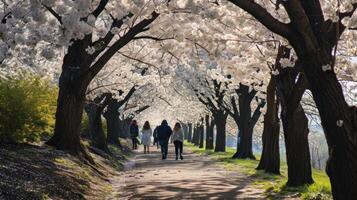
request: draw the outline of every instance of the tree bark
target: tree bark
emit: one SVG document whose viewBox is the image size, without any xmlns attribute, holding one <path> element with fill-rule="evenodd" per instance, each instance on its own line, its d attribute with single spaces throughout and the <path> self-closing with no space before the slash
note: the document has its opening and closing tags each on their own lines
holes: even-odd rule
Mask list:
<svg viewBox="0 0 357 200">
<path fill-rule="evenodd" d="M 278 115 L 279 107 L 279 103 L 276 97 L 276 83 L 275 78 L 271 76 L 269 83 L 267 87 L 267 108 L 266 113 L 264 116 L 264 128 L 262 136 L 262 140 L 263 146 L 262 155 L 259 164 L 257 168 L 259 170 L 263 170 L 268 173 L 280 174 L 280 162 L 279 143 L 280 125 Z"/>
<path fill-rule="evenodd" d="M 80 94 L 74 91 L 60 87 L 58 100 L 57 103 L 56 119 L 54 135 L 47 143 L 48 145 L 56 147 L 57 149 L 64 150 L 68 151 L 74 154 L 78 154 L 82 152 L 82 147 L 80 141 L 80 125 L 83 112 L 84 102 L 84 93 Z"/>
<path fill-rule="evenodd" d="M 189 129 L 188 134 L 188 139 L 187 137 L 188 142 L 191 142 L 192 140 L 192 130 L 193 132 L 192 127 L 192 123 L 189 123 L 188 125 Z"/>
<path fill-rule="evenodd" d="M 252 144 L 253 142 L 253 131 L 254 127 L 258 120 L 261 114 L 260 108 L 265 106 L 265 101 L 258 102 L 257 98 L 258 105 L 254 111 L 253 116 L 252 114 L 251 103 L 258 91 L 254 90 L 249 91 L 249 85 L 240 84 L 240 88 L 235 90 L 238 96 L 238 107 L 236 103 L 236 99 L 233 95 L 231 98 L 231 103 L 234 111 L 226 110 L 234 119 L 236 123 L 239 130 L 237 137 L 237 150 L 235 154 L 234 154 L 232 158 L 241 158 L 245 159 L 246 158 L 255 159 L 255 156 L 253 154 Z"/>
<path fill-rule="evenodd" d="M 89 128 L 93 146 L 107 153 L 110 153 L 110 151 L 107 144 L 107 139 L 103 129 L 102 122 L 102 113 L 104 109 L 108 104 L 111 98 L 111 94 L 104 94 L 100 96 L 95 98 L 93 102 L 87 104 L 85 107 L 89 120 Z"/>
<path fill-rule="evenodd" d="M 106 112 L 104 114 L 105 120 L 106 118 L 107 128 L 107 142 L 114 145 L 121 147 L 120 141 L 119 139 L 120 127 L 120 123 L 119 118 L 120 114 L 117 107 L 115 101 L 114 103 L 113 101 L 108 104 Z"/>
<path fill-rule="evenodd" d="M 214 142 L 213 138 L 214 136 L 213 132 L 214 126 L 214 120 L 209 118 L 211 117 L 208 115 L 205 116 L 206 130 L 206 143 L 205 148 L 208 149 L 213 149 L 214 147 L 213 142 Z"/>
<path fill-rule="evenodd" d="M 255 157 L 253 154 L 252 148 L 253 132 L 253 127 L 248 124 L 244 126 L 241 126 L 241 128 L 239 131 L 238 135 L 240 135 L 240 141 L 239 145 L 237 142 L 237 151 L 233 156 L 232 158 L 240 158 L 244 159 L 248 158 L 251 159 L 255 159 Z"/>
<path fill-rule="evenodd" d="M 84 153 L 86 158 L 89 158 L 89 161 L 92 162 L 85 150 L 80 143 L 80 129 L 85 99 L 85 92 L 90 80 L 90 78 L 88 74 L 84 72 L 89 66 L 88 55 L 83 48 L 88 45 L 88 37 L 81 41 L 76 41 L 69 47 L 68 52 L 63 59 L 62 70 L 59 81 L 59 92 L 57 102 L 56 118 L 54 134 L 47 143 L 48 145 L 56 147 L 58 149 L 68 151 L 74 154 Z M 87 60 L 83 62 L 82 60 Z"/>
<path fill-rule="evenodd" d="M 303 109 L 300 104 L 294 113 L 287 113 L 283 105 L 281 117 L 283 123 L 284 135 L 286 150 L 286 155 L 288 166 L 288 180 L 287 185 L 292 186 L 300 186 L 305 184 L 309 184 L 313 183 L 311 167 L 310 154 L 308 140 L 308 135 L 309 131 L 308 126 L 308 120 Z"/>
<path fill-rule="evenodd" d="M 130 136 L 130 132 L 129 130 L 130 124 L 133 119 L 133 117 L 130 117 L 122 119 L 119 120 L 120 124 L 120 128 L 119 137 L 122 138 L 129 138 Z"/>
<path fill-rule="evenodd" d="M 181 123 L 183 132 L 184 132 L 184 140 L 187 140 L 188 136 L 188 124 L 184 123 Z"/>
<path fill-rule="evenodd" d="M 219 111 L 219 112 L 214 113 L 214 117 L 216 125 L 216 137 L 215 152 L 225 152 L 226 146 L 226 122 L 228 115 L 228 114 L 223 111 Z"/>
<path fill-rule="evenodd" d="M 277 80 L 277 91 L 281 104 L 281 116 L 283 127 L 286 150 L 286 154 L 288 169 L 288 180 L 287 185 L 292 186 L 299 186 L 313 183 L 311 167 L 311 162 L 308 138 L 309 129 L 308 128 L 308 120 L 300 103 L 303 94 L 306 88 L 307 82 L 303 73 L 298 73 L 298 61 L 294 68 L 282 68 L 278 64 L 279 74 L 276 78 Z M 288 57 L 291 51 L 285 47 L 281 47 Z M 297 77 L 299 81 L 296 81 Z"/>
<path fill-rule="evenodd" d="M 341 86 L 333 72 L 324 72 L 321 70 L 321 66 L 329 61 L 321 58 L 315 58 L 311 55 L 304 55 L 304 65 L 310 66 L 304 69 L 310 85 L 314 100 L 318 108 L 329 149 L 329 158 L 326 167 L 326 171 L 330 179 L 334 199 L 352 199 L 357 196 L 357 167 L 357 124 L 356 107 L 349 107 L 345 100 Z"/>
<path fill-rule="evenodd" d="M 191 143 L 194 144 L 195 144 L 197 129 L 196 128 L 196 124 L 194 124 L 193 127 L 193 132 L 192 139 Z"/>
<path fill-rule="evenodd" d="M 197 123 L 196 132 L 195 145 L 198 146 L 200 145 L 200 125 L 198 124 Z"/>
<path fill-rule="evenodd" d="M 203 118 L 202 121 L 199 127 L 199 148 L 203 148 L 204 146 L 204 131 Z"/>
</svg>

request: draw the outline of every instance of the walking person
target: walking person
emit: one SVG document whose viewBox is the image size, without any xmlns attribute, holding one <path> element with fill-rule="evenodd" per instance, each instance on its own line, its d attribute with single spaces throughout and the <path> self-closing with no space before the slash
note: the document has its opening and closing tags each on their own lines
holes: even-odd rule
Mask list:
<svg viewBox="0 0 357 200">
<path fill-rule="evenodd" d="M 180 159 L 183 160 L 182 151 L 183 153 L 183 148 L 184 134 L 180 123 L 176 123 L 173 130 L 173 134 L 172 134 L 171 138 L 175 146 L 176 161 L 177 159 L 178 161 L 178 156 L 180 156 Z"/>
<path fill-rule="evenodd" d="M 166 120 L 163 120 L 161 124 L 157 129 L 157 135 L 159 143 L 161 147 L 162 158 L 163 160 L 167 158 L 168 150 L 168 144 L 170 137 L 172 133 L 172 129 L 171 128 L 168 124 Z"/>
<path fill-rule="evenodd" d="M 153 145 L 156 145 L 158 150 L 159 148 L 159 143 L 158 139 L 157 132 L 159 126 L 155 126 L 157 127 L 155 128 L 153 134 L 154 140 Z"/>
<path fill-rule="evenodd" d="M 142 131 L 142 136 L 141 140 L 143 145 L 144 145 L 144 154 L 149 153 L 149 147 L 151 143 L 152 130 L 150 126 L 150 124 L 147 120 L 144 124 Z"/>
<path fill-rule="evenodd" d="M 133 150 L 137 149 L 137 145 L 138 141 L 137 138 L 139 134 L 139 129 L 137 123 L 136 119 L 135 121 L 134 119 L 131 123 L 130 128 L 130 133 L 132 141 L 132 148 Z"/>
</svg>

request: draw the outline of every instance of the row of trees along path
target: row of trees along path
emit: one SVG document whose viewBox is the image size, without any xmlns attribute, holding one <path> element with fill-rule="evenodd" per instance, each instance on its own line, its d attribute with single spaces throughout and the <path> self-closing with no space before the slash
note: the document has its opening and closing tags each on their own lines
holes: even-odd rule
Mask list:
<svg viewBox="0 0 357 200">
<path fill-rule="evenodd" d="M 333 10 L 333 18 L 327 18 L 329 14 L 326 2 L 317 0 L 305 1 L 294 0 L 271 2 L 272 5 L 263 5 L 251 0 L 205 1 L 195 0 L 183 5 L 178 1 L 169 0 L 158 2 L 154 1 L 125 3 L 117 2 L 120 9 L 114 9 L 109 0 L 101 0 L 96 2 L 76 1 L 59 5 L 54 1 L 39 2 L 27 1 L 12 1 L 10 7 L 6 1 L 2 3 L 1 35 L 4 41 L 1 46 L 8 54 L 2 53 L 0 61 L 21 59 L 26 60 L 35 53 L 20 53 L 16 45 L 26 46 L 35 52 L 37 43 L 48 42 L 53 49 L 57 44 L 65 55 L 59 59 L 62 66 L 58 82 L 59 89 L 54 134 L 46 143 L 51 146 L 86 158 L 94 164 L 81 142 L 81 124 L 84 110 L 89 118 L 89 135 L 93 147 L 109 154 L 108 142 L 120 146 L 118 137 L 126 135 L 129 121 L 136 115 L 144 111 L 154 104 L 142 105 L 125 118 L 118 120 L 119 110 L 123 111 L 138 86 L 134 84 L 127 92 L 124 98 L 114 98 L 123 94 L 117 87 L 116 92 L 101 93 L 88 102 L 88 88 L 98 74 L 103 71 L 113 57 L 118 54 L 127 59 L 154 69 L 158 69 L 155 78 L 163 86 L 156 90 L 158 99 L 174 108 L 183 108 L 178 104 L 191 104 L 193 108 L 185 109 L 185 122 L 189 128 L 189 139 L 193 139 L 200 147 L 204 146 L 204 129 L 207 129 L 206 147 L 224 153 L 226 146 L 226 127 L 228 115 L 233 118 L 239 129 L 237 151 L 233 158 L 254 158 L 252 151 L 252 133 L 261 113 L 260 108 L 267 106 L 267 111 L 264 116 L 263 149 L 262 157 L 258 168 L 275 174 L 280 174 L 279 143 L 280 117 L 284 134 L 288 172 L 288 186 L 299 186 L 312 183 L 308 133 L 308 119 L 300 101 L 306 89 L 310 91 L 317 108 L 329 150 L 329 159 L 327 163 L 326 171 L 330 179 L 334 198 L 339 200 L 352 199 L 357 196 L 357 125 L 356 107 L 350 106 L 347 102 L 337 75 L 336 57 L 341 58 L 337 43 L 342 40 L 343 33 L 357 29 L 348 25 L 355 22 L 356 0 L 346 1 L 342 6 L 338 0 Z M 272 33 L 257 35 L 265 39 L 272 39 L 277 50 L 275 63 L 268 62 L 269 79 L 265 92 L 266 98 L 261 98 L 256 89 L 264 85 L 264 81 L 259 82 L 251 76 L 263 70 L 259 67 L 253 70 L 230 65 L 237 65 L 243 51 L 229 51 L 228 45 L 224 48 L 213 48 L 220 45 L 221 40 L 212 39 L 206 48 L 203 44 L 208 36 L 228 35 L 229 30 L 242 32 L 252 44 L 261 44 L 238 27 L 243 24 L 258 27 L 258 22 Z M 149 45 L 149 52 L 154 52 L 153 58 L 166 62 L 159 67 L 129 54 L 122 53 L 139 46 L 140 50 Z M 165 42 L 187 42 L 193 50 L 181 57 L 190 62 L 184 63 L 178 54 L 182 54 Z M 180 85 L 187 99 L 173 105 L 166 98 L 172 98 Z M 186 19 L 194 22 L 196 30 L 187 32 L 185 26 L 173 28 L 172 19 L 185 25 Z M 104 20 L 108 29 L 100 36 L 96 26 L 100 20 Z M 221 66 L 224 62 L 212 63 L 211 56 L 227 58 L 229 66 Z M 102 113 L 107 120 L 108 132 L 107 137 L 102 130 Z M 208 19 L 214 24 L 217 20 L 222 27 L 217 29 L 207 26 Z M 146 67 L 135 67 L 131 71 L 143 70 L 140 76 L 146 76 Z M 47 48 L 40 54 L 48 57 L 53 54 Z M 254 48 L 238 43 L 249 53 Z M 227 23 L 222 23 L 222 19 L 229 16 L 234 17 Z M 219 34 L 205 34 L 204 29 L 211 30 Z M 245 21 L 247 13 L 256 20 Z M 357 40 L 345 41 L 347 47 Z M 175 70 L 170 71 L 167 66 L 176 65 Z M 256 45 L 260 54 L 265 54 L 261 50 L 262 46 Z M 288 68 L 281 63 L 294 63 Z M 213 129 L 217 131 L 214 145 Z M 260 29 L 255 31 L 267 33 L 266 29 Z M 189 112 L 196 107 L 199 113 Z M 272 51 L 273 47 L 268 45 L 267 50 Z M 227 11 L 229 15 L 218 14 Z M 247 83 L 247 78 L 255 80 Z M 25 34 L 36 33 L 31 37 Z M 160 37 L 167 34 L 173 37 Z M 23 27 L 30 31 L 21 31 Z M 242 17 L 238 21 L 235 16 Z M 162 28 L 161 23 L 168 27 Z M 241 78 L 239 83 L 233 83 Z M 143 42 L 148 40 L 155 43 Z M 218 69 L 206 70 L 214 67 Z M 351 21 L 345 24 L 346 19 Z"/>
</svg>

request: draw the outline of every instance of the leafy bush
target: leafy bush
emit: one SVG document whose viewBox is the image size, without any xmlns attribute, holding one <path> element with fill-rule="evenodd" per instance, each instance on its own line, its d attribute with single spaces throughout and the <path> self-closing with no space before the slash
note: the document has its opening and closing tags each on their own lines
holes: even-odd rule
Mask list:
<svg viewBox="0 0 357 200">
<path fill-rule="evenodd" d="M 49 81 L 44 80 L 37 76 L 30 75 L 19 75 L 0 79 L 0 142 L 6 143 L 19 142 L 31 142 L 38 141 L 40 137 L 46 134 L 49 134 L 53 131 L 55 119 L 56 102 L 57 88 L 49 83 Z"/>
</svg>

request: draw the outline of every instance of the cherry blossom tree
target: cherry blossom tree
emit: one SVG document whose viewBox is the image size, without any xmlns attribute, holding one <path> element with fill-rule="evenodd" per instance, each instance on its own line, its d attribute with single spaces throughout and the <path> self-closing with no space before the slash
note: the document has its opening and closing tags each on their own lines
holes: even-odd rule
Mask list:
<svg viewBox="0 0 357 200">
<path fill-rule="evenodd" d="M 336 199 L 347 199 L 356 195 L 357 178 L 356 153 L 357 149 L 356 130 L 354 126 L 355 113 L 355 109 L 347 104 L 340 85 L 333 70 L 335 65 L 335 50 L 339 39 L 345 30 L 350 26 L 353 28 L 355 20 L 354 12 L 357 7 L 356 1 L 344 1 L 342 5 L 338 2 L 330 3 L 326 3 L 323 1 L 300 1 L 294 0 L 284 1 L 280 1 L 275 5 L 264 5 L 248 0 L 229 0 L 234 4 L 246 11 L 253 16 L 265 26 L 273 32 L 287 39 L 293 47 L 299 58 L 303 64 L 303 69 L 310 86 L 312 93 L 320 114 L 322 123 L 330 151 L 330 157 L 327 166 L 327 172 L 331 180 L 333 194 Z M 271 14 L 272 6 L 285 10 L 287 15 L 275 16 Z M 341 21 L 351 17 L 347 26 Z M 329 13 L 328 7 L 332 10 Z"/>
</svg>

